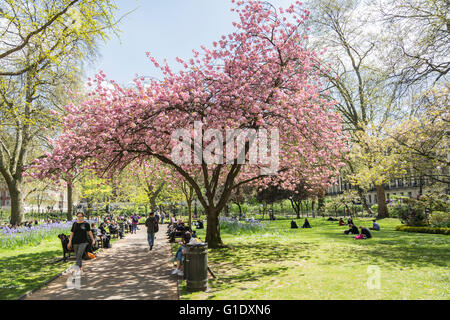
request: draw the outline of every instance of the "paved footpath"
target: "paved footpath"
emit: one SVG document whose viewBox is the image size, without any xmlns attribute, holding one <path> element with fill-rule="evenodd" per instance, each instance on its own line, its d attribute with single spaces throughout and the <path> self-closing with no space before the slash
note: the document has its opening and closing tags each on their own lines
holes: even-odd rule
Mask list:
<svg viewBox="0 0 450 320">
<path fill-rule="evenodd" d="M 45 287 L 28 296 L 25 300 L 177 300 L 177 277 L 170 275 L 174 265 L 168 262 L 171 250 L 166 235 L 167 225 L 160 225 L 160 231 L 156 234 L 155 245 L 150 252 L 147 240 L 146 227 L 141 225 L 136 235 L 127 234 L 125 238 L 114 243 L 110 249 L 106 249 L 99 253 L 96 259 L 88 261 L 83 261 L 83 271 L 80 289 L 69 289 L 66 284 L 70 274 L 63 275 L 53 281 Z"/>
</svg>

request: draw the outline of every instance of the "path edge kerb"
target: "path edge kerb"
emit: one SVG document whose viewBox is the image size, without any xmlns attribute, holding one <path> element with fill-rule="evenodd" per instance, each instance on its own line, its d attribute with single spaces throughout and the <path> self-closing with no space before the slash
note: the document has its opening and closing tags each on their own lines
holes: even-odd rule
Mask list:
<svg viewBox="0 0 450 320">
<path fill-rule="evenodd" d="M 42 289 L 46 286 L 60 277 L 68 270 L 66 270 L 46 281 L 41 285 L 24 294 L 15 300 L 23 300 L 31 295 L 37 291 L 38 291 Z"/>
<path fill-rule="evenodd" d="M 48 285 L 52 282 L 56 280 L 63 275 L 66 271 L 67 273 L 67 269 L 65 270 L 51 278 L 45 281 L 44 283 L 28 292 L 22 295 L 18 298 L 15 300 L 23 300 L 36 292 L 42 289 Z M 96 255 L 104 250 L 104 248 L 102 248 L 96 252 Z M 55 262 L 53 263 L 58 263 L 56 262 Z"/>
</svg>

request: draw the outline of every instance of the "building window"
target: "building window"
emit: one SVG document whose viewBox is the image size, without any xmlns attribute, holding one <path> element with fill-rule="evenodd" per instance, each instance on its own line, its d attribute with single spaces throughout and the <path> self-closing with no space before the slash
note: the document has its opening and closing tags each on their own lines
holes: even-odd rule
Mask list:
<svg viewBox="0 0 450 320">
<path fill-rule="evenodd" d="M 387 193 L 387 199 L 390 200 L 390 195 L 391 194 Z"/>
<path fill-rule="evenodd" d="M 368 197 L 369 200 L 369 204 L 372 203 L 372 198 L 370 194 Z"/>
</svg>

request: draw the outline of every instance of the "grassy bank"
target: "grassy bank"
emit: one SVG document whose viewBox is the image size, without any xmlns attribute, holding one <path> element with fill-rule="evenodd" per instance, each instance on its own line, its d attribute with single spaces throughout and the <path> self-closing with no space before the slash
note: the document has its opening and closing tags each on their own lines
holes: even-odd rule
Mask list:
<svg viewBox="0 0 450 320">
<path fill-rule="evenodd" d="M 449 299 L 450 261 L 449 249 L 450 237 L 443 235 L 404 233 L 394 230 L 399 223 L 398 219 L 387 219 L 379 221 L 382 231 L 373 233 L 375 238 L 368 240 L 356 240 L 351 236 L 342 234 L 346 227 L 341 227 L 335 222 L 328 222 L 325 218 L 309 219 L 313 228 L 291 230 L 289 220 L 281 220 L 270 222 L 269 229 L 258 234 L 242 235 L 222 233 L 222 238 L 228 248 L 209 250 L 209 264 L 219 279 L 211 280 L 209 292 L 186 293 L 184 281 L 181 288 L 182 299 Z M 368 289 L 367 282 L 374 267 L 379 269 L 380 289 Z M 371 226 L 371 220 L 353 219 L 357 225 Z M 199 232 L 200 237 L 204 237 L 204 230 Z M 301 226 L 303 219 L 296 222 Z"/>
</svg>

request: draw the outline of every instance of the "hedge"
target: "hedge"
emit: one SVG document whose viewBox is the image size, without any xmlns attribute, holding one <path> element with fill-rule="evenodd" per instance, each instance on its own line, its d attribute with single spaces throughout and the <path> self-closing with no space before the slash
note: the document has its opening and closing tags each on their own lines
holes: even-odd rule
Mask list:
<svg viewBox="0 0 450 320">
<path fill-rule="evenodd" d="M 396 229 L 397 231 L 410 232 L 422 233 L 439 234 L 450 235 L 450 228 L 427 227 L 415 227 L 400 225 L 402 226 L 397 226 Z"/>
</svg>

